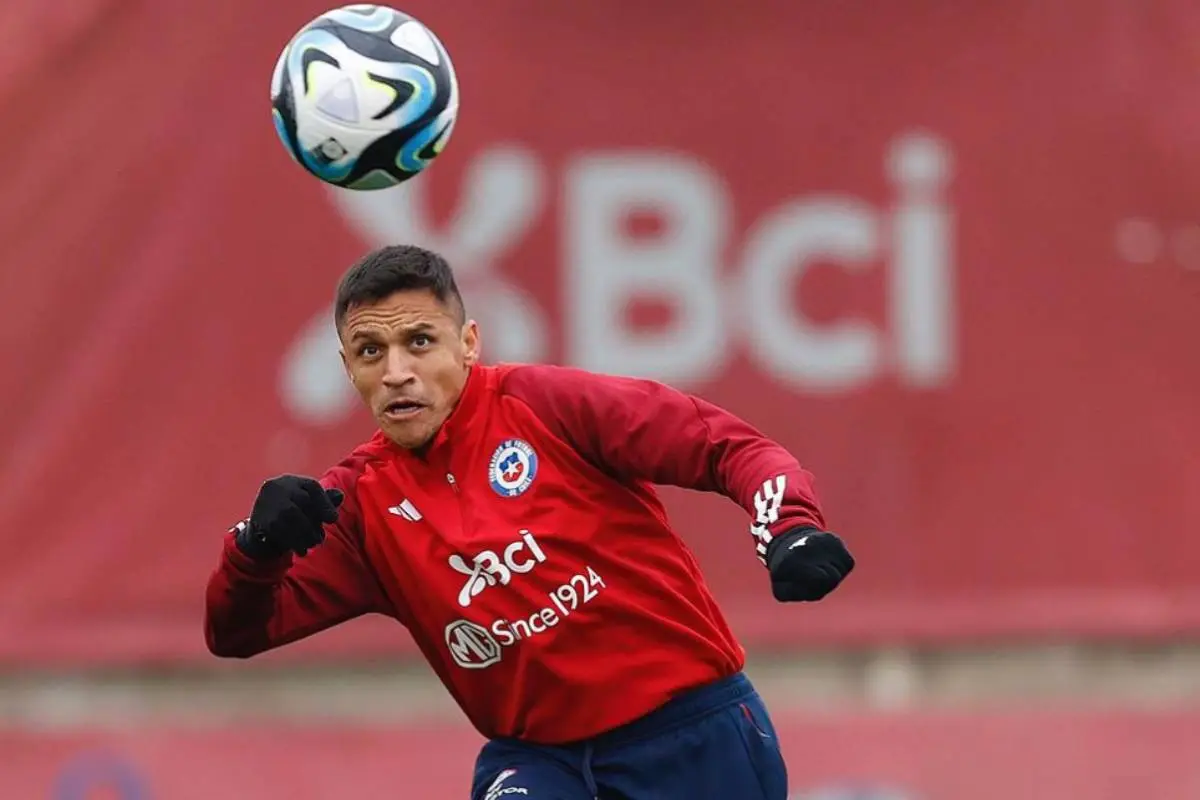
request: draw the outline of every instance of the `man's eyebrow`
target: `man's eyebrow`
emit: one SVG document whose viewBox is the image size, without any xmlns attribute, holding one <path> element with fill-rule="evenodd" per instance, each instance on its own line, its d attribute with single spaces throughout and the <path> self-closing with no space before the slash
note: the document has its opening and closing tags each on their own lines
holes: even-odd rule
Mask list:
<svg viewBox="0 0 1200 800">
<path fill-rule="evenodd" d="M 436 326 L 429 322 L 422 321 L 409 325 L 401 326 L 399 330 L 408 335 L 418 333 L 422 333 L 435 330 Z M 353 332 L 350 338 L 351 341 L 363 338 L 374 338 L 379 336 L 380 332 L 375 327 L 359 328 Z"/>
</svg>

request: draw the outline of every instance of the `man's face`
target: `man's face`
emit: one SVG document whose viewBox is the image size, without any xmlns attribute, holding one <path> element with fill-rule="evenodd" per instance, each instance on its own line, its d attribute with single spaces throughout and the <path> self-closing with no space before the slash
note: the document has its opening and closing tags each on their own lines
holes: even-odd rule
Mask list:
<svg viewBox="0 0 1200 800">
<path fill-rule="evenodd" d="M 430 290 L 401 290 L 378 302 L 351 307 L 346 316 L 340 334 L 343 361 L 352 382 L 372 412 L 384 434 L 400 446 L 411 449 L 427 444 L 453 410 L 462 392 L 470 367 L 477 362 L 479 351 L 478 330 L 475 322 L 463 322 L 460 308 L 440 302 Z"/>
</svg>

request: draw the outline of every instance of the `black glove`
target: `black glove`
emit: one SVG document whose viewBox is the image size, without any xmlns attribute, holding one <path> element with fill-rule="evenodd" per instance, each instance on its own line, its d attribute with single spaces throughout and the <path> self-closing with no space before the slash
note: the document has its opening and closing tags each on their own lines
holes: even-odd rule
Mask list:
<svg viewBox="0 0 1200 800">
<path fill-rule="evenodd" d="M 774 596 L 779 602 L 818 601 L 836 588 L 855 566 L 854 559 L 843 542 L 837 535 L 810 527 L 802 527 L 787 531 L 772 540 L 768 546 L 766 557 Z"/>
<path fill-rule="evenodd" d="M 262 485 L 256 498 L 248 522 L 238 526 L 234 541 L 242 552 L 254 559 L 278 558 L 289 552 L 302 556 L 325 539 L 323 524 L 337 521 L 337 509 L 345 497 L 339 489 L 324 489 L 319 482 L 311 478 L 293 475 L 283 475 L 269 480 Z"/>
</svg>

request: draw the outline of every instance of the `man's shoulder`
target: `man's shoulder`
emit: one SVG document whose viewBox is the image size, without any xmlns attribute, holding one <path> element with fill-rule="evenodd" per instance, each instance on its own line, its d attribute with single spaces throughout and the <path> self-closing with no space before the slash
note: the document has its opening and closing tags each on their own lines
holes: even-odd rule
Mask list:
<svg viewBox="0 0 1200 800">
<path fill-rule="evenodd" d="M 387 459 L 395 447 L 381 430 L 375 430 L 369 438 L 355 446 L 345 458 L 346 460 L 364 464 Z"/>
<path fill-rule="evenodd" d="M 326 471 L 326 477 L 334 482 L 341 488 L 347 488 L 355 483 L 359 477 L 373 465 L 388 459 L 392 453 L 393 447 L 382 431 L 376 431 L 370 438 L 357 445 Z"/>
<path fill-rule="evenodd" d="M 563 389 L 568 390 L 581 390 L 599 381 L 622 380 L 616 376 L 609 376 L 577 367 L 539 363 L 505 362 L 481 367 L 489 376 L 489 381 L 500 395 L 526 396 L 531 393 L 544 394 L 549 390 Z"/>
</svg>

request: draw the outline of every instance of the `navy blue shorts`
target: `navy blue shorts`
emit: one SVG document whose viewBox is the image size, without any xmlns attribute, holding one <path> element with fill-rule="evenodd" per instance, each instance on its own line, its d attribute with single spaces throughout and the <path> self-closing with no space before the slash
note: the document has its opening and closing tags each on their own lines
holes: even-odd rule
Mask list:
<svg viewBox="0 0 1200 800">
<path fill-rule="evenodd" d="M 482 749 L 476 761 L 471 800 L 715 800 L 787 800 L 787 772 L 773 725 L 761 699 L 745 675 L 739 674 L 678 697 L 647 716 L 586 742 L 561 747 L 536 745 L 510 740 L 491 740 Z"/>
</svg>

